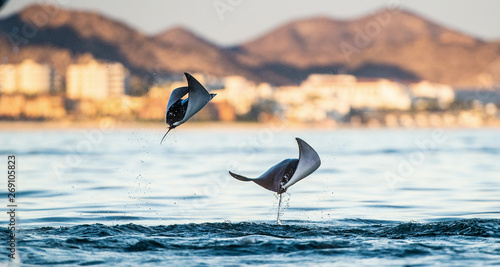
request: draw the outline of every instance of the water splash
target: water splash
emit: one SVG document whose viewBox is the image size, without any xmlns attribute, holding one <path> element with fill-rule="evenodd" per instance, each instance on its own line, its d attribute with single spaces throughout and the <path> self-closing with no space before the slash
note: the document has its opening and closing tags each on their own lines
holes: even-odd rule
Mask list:
<svg viewBox="0 0 500 267">
<path fill-rule="evenodd" d="M 276 194 L 276 197 L 278 200 L 277 214 L 276 223 L 281 226 L 282 222 L 280 218 L 283 214 L 284 211 L 289 207 L 290 195 L 289 193 L 285 192 L 284 193 L 278 194 Z"/>
<path fill-rule="evenodd" d="M 282 194 L 278 194 L 279 199 L 277 212 L 277 216 L 276 223 L 279 225 L 281 225 L 280 216 L 281 208 L 282 198 Z"/>
</svg>

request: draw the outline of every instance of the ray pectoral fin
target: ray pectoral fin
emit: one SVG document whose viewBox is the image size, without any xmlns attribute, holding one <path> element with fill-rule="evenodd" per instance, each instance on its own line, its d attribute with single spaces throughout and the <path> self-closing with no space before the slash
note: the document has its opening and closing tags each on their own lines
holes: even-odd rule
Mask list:
<svg viewBox="0 0 500 267">
<path fill-rule="evenodd" d="M 248 178 L 234 173 L 230 171 L 229 170 L 229 174 L 236 179 L 242 181 L 252 181 L 253 179 Z"/>
<path fill-rule="evenodd" d="M 299 148 L 299 159 L 296 170 L 291 178 L 282 188 L 286 190 L 289 187 L 302 179 L 306 177 L 318 169 L 321 164 L 320 158 L 316 151 L 308 144 L 300 138 L 296 138 Z"/>
<path fill-rule="evenodd" d="M 186 113 L 184 117 L 180 123 L 184 123 L 185 122 L 203 108 L 213 97 L 194 77 L 187 73 L 185 73 L 188 83 L 188 88 L 189 92 L 188 103 Z"/>
<path fill-rule="evenodd" d="M 172 105 L 183 97 L 187 94 L 189 90 L 188 87 L 180 87 L 173 90 L 168 101 L 166 110 L 168 111 Z"/>
</svg>

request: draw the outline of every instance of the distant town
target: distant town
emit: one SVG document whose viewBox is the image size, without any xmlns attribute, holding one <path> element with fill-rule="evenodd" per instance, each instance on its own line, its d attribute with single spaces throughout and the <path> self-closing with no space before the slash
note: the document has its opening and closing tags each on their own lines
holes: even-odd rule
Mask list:
<svg viewBox="0 0 500 267">
<path fill-rule="evenodd" d="M 192 73 L 209 91 L 218 95 L 194 119 L 200 121 L 224 121 L 269 122 L 275 120 L 285 120 L 292 123 L 309 124 L 332 128 L 339 127 L 467 127 L 500 126 L 498 90 L 456 90 L 450 86 L 426 81 L 404 82 L 385 79 L 362 79 L 346 74 L 312 74 L 299 84 L 291 86 L 276 86 L 266 83 L 257 83 L 240 76 L 218 77 L 201 73 Z M 131 95 L 129 85 L 129 72 L 121 63 L 97 61 L 91 57 L 83 62 L 69 65 L 64 75 L 57 74 L 52 66 L 27 59 L 18 64 L 0 64 L 0 120 L 52 121 L 77 121 L 97 119 L 107 117 L 120 121 L 164 121 L 166 103 L 172 90 L 186 84 L 181 75 L 158 79 L 141 96 Z"/>
</svg>

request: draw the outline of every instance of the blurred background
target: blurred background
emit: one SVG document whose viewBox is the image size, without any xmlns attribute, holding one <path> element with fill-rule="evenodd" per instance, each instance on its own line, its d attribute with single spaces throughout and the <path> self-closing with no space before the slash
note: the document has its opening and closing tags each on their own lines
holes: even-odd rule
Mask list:
<svg viewBox="0 0 500 267">
<path fill-rule="evenodd" d="M 150 263 L 161 265 L 296 265 L 307 261 L 313 265 L 395 266 L 448 264 L 458 266 L 499 265 L 500 156 L 500 1 L 313 0 L 309 1 L 270 0 L 136 1 L 0 0 L 0 172 L 7 181 L 7 156 L 15 156 L 15 198 L 11 197 L 4 183 L 4 200 L 16 206 L 17 252 L 25 265 L 142 265 Z M 255 178 L 280 161 L 300 155 L 294 137 L 301 137 L 319 153 L 322 164 L 318 170 L 286 191 L 281 202 L 277 195 L 256 185 L 232 179 L 228 171 Z M 217 97 L 186 123 L 160 141 L 166 129 L 165 108 L 173 89 L 187 85 L 183 73 L 189 72 Z M 0 250 L 0 265 L 8 265 L 7 249 Z M 3 228 L 13 222 L 6 212 L 0 219 Z M 284 223 L 283 227 L 276 225 L 278 214 Z"/>
<path fill-rule="evenodd" d="M 183 72 L 189 72 L 218 97 L 192 119 L 200 121 L 235 122 L 269 122 L 285 120 L 290 123 L 325 128 L 348 127 L 470 127 L 499 126 L 500 82 L 500 33 L 497 26 L 500 20 L 495 11 L 500 10 L 500 3 L 493 1 L 460 1 L 420 2 L 398 1 L 314 1 L 310 2 L 219 0 L 198 2 L 194 1 L 122 1 L 119 8 L 114 1 L 26 1 L 3 1 L 0 13 L 0 119 L 4 121 L 50 122 L 65 125 L 98 121 L 103 118 L 117 122 L 162 122 L 168 97 L 173 89 L 185 84 Z"/>
</svg>

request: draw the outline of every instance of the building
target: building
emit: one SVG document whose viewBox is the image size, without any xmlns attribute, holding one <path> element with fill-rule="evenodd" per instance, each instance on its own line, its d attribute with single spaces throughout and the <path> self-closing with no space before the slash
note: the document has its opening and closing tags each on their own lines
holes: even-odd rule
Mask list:
<svg viewBox="0 0 500 267">
<path fill-rule="evenodd" d="M 49 65 L 37 63 L 30 59 L 26 59 L 21 63 L 16 65 L 14 64 L 0 65 L 0 92 L 5 93 L 22 93 L 30 95 L 41 94 L 45 94 L 51 92 L 54 86 L 54 77 L 52 69 Z"/>
<path fill-rule="evenodd" d="M 68 67 L 66 77 L 66 93 L 68 98 L 73 99 L 83 99 L 104 100 L 110 98 L 117 97 L 125 95 L 126 89 L 126 82 L 128 74 L 128 70 L 120 63 L 100 63 L 94 60 L 92 60 L 84 64 L 73 64 Z"/>
<path fill-rule="evenodd" d="M 336 75 L 314 74 L 308 77 L 300 86 L 309 91 L 315 91 L 323 97 L 328 98 L 336 98 L 349 104 L 352 108 L 361 109 L 378 109 L 401 110 L 408 110 L 411 106 L 411 99 L 408 89 L 402 84 L 384 79 L 369 80 L 359 81 L 355 76 L 349 75 Z"/>
<path fill-rule="evenodd" d="M 431 99 L 436 101 L 439 107 L 444 108 L 449 107 L 451 103 L 455 100 L 455 95 L 454 91 L 452 87 L 448 85 L 433 83 L 426 81 L 422 81 L 411 85 L 411 90 L 412 96 L 414 100 L 425 99 Z"/>
<path fill-rule="evenodd" d="M 275 101 L 284 107 L 286 116 L 292 120 L 304 122 L 313 122 L 322 121 L 326 119 L 340 119 L 350 112 L 351 109 L 395 110 L 408 110 L 411 106 L 411 99 L 409 91 L 406 86 L 399 83 L 383 79 L 360 81 L 355 77 L 351 75 L 338 75 L 312 74 L 299 86 L 289 86 L 277 88 L 274 97 Z"/>
<path fill-rule="evenodd" d="M 17 71 L 16 70 L 16 66 L 11 64 L 3 64 L 5 65 L 0 65 L 0 93 L 4 93 L 11 94 L 16 92 L 17 90 L 16 76 Z"/>
<path fill-rule="evenodd" d="M 212 91 L 219 94 L 218 95 L 217 99 L 213 99 L 217 102 L 222 101 L 227 102 L 234 110 L 237 115 L 243 115 L 248 113 L 252 108 L 255 105 L 260 101 L 264 99 L 268 99 L 272 98 L 272 87 L 266 83 L 257 84 L 248 80 L 241 76 L 229 76 L 224 79 L 224 88 L 220 90 Z"/>
</svg>

